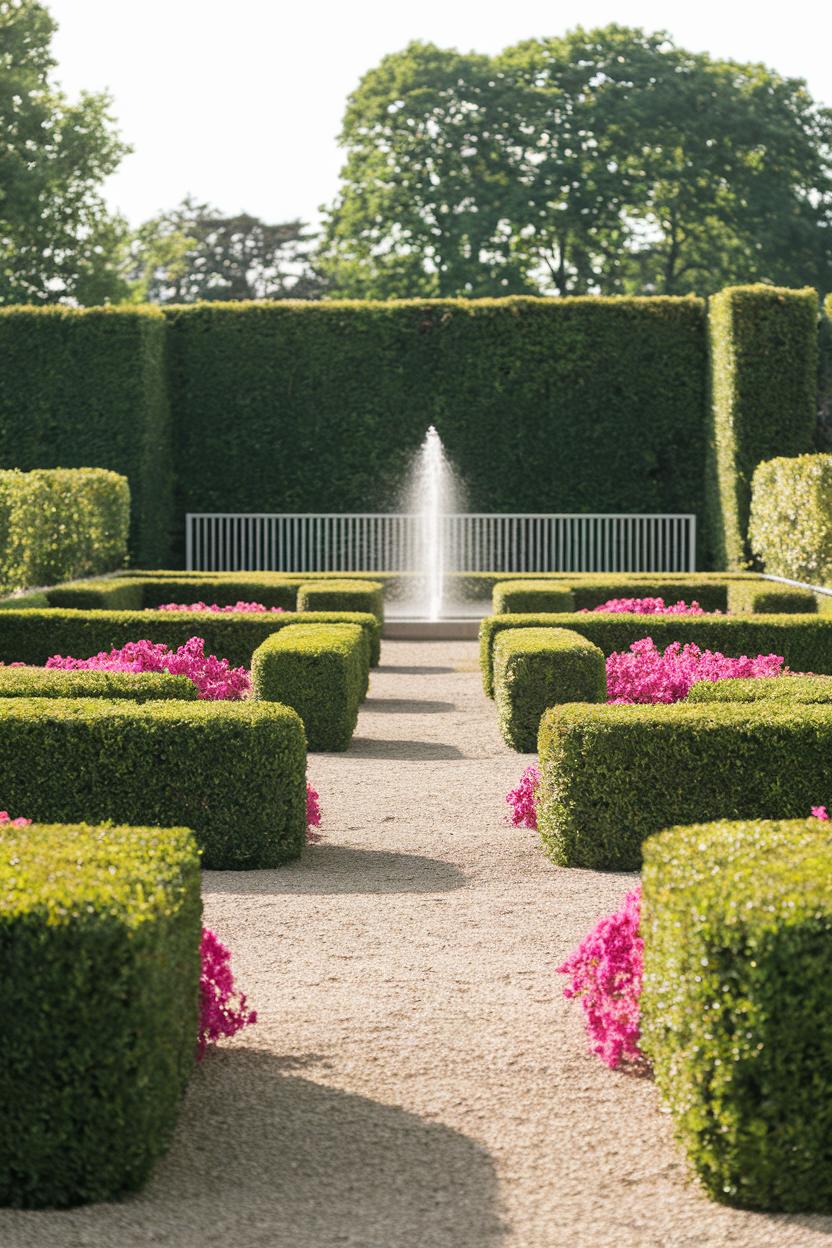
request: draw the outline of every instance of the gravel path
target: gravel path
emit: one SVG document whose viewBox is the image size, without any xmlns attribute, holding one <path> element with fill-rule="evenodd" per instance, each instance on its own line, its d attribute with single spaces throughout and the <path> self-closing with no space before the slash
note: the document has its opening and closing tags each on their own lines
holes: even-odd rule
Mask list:
<svg viewBox="0 0 832 1248">
<path fill-rule="evenodd" d="M 325 842 L 306 851 L 302 863 L 274 872 L 204 874 L 206 922 L 233 948 L 235 971 L 261 1017 L 258 1025 L 209 1055 L 192 1082 L 173 1148 L 142 1194 L 126 1202 L 58 1213 L 0 1211 L 2 1248 L 122 1248 L 152 1244 L 183 1248 L 514 1248 L 704 1248 L 731 1244 L 751 1248 L 829 1245 L 832 1219 L 747 1214 L 710 1204 L 689 1180 L 650 1081 L 607 1071 L 586 1052 L 579 1008 L 563 1000 L 553 968 L 599 916 L 616 906 L 633 877 L 556 869 L 544 858 L 535 835 L 505 826 L 502 799 L 528 761 L 502 747 L 492 705 L 480 693 L 474 643 L 387 643 L 349 753 L 312 756 L 309 771 L 323 798 Z"/>
</svg>

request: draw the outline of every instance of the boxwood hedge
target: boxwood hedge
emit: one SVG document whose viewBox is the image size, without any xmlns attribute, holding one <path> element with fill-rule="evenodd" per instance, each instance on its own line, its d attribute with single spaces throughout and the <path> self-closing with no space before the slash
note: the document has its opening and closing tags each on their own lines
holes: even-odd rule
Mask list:
<svg viewBox="0 0 832 1248">
<path fill-rule="evenodd" d="M 0 698 L 17 697 L 60 697 L 97 697 L 143 701 L 154 699 L 196 700 L 198 696 L 196 685 L 186 676 L 154 672 L 132 672 L 48 669 L 35 667 L 0 667 Z"/>
<path fill-rule="evenodd" d="M 297 611 L 352 611 L 369 612 L 375 615 L 379 621 L 383 623 L 384 611 L 384 595 L 383 586 L 378 582 L 344 579 L 329 579 L 309 582 L 300 585 L 297 594 Z"/>
<path fill-rule="evenodd" d="M 201 908 L 198 852 L 192 834 L 184 828 L 106 827 L 44 825 L 17 828 L 7 824 L 0 829 L 0 1064 L 0 1204 L 29 1207 L 58 1206 L 113 1199 L 140 1186 L 168 1146 L 194 1058 L 198 1029 Z"/>
<path fill-rule="evenodd" d="M 40 821 L 74 822 L 83 819 L 141 825 L 190 826 L 195 832 L 206 867 L 221 869 L 272 867 L 299 856 L 306 840 L 306 752 L 302 722 L 291 708 L 268 703 L 155 700 L 142 703 L 86 698 L 0 698 L 0 787 L 5 807 Z"/>
<path fill-rule="evenodd" d="M 576 609 L 575 598 L 570 586 L 560 586 L 548 580 L 529 580 L 502 581 L 495 585 L 492 594 L 492 607 L 495 614 L 572 611 Z"/>
<path fill-rule="evenodd" d="M 814 819 L 779 822 L 721 822 L 674 828 L 645 843 L 641 929 L 644 940 L 644 974 L 641 1004 L 642 1044 L 652 1062 L 657 1083 L 672 1112 L 676 1133 L 708 1194 L 719 1201 L 759 1210 L 832 1212 L 832 973 L 832 841 L 825 825 Z"/>
<path fill-rule="evenodd" d="M 566 702 L 606 702 L 607 690 L 604 654 L 600 649 L 575 632 L 556 628 L 504 630 L 497 638 L 494 649 L 494 684 L 500 731 L 509 748 L 528 753 L 536 751 L 540 718 L 547 707 Z"/>
<path fill-rule="evenodd" d="M 557 864 L 598 869 L 638 870 L 644 839 L 665 827 L 720 818 L 790 818 L 802 816 L 828 792 L 830 752 L 832 748 L 832 706 L 776 702 L 695 704 L 683 702 L 671 705 L 604 705 L 570 704 L 547 709 L 541 721 L 539 740 L 541 779 L 538 800 L 538 825 L 549 855 Z"/>
<path fill-rule="evenodd" d="M 728 611 L 733 614 L 751 613 L 766 614 L 809 614 L 817 612 L 817 601 L 814 593 L 810 590 L 769 582 L 737 582 L 728 587 Z"/>
<path fill-rule="evenodd" d="M 786 676 L 759 678 L 734 678 L 714 682 L 708 681 L 697 682 L 690 690 L 686 700 L 690 702 L 752 702 L 771 701 L 797 704 L 832 702 L 832 676 Z"/>
<path fill-rule="evenodd" d="M 758 464 L 753 476 L 749 531 L 750 546 L 768 573 L 820 585 L 832 583 L 832 454 L 804 454 L 791 458 L 777 457 Z"/>
</svg>

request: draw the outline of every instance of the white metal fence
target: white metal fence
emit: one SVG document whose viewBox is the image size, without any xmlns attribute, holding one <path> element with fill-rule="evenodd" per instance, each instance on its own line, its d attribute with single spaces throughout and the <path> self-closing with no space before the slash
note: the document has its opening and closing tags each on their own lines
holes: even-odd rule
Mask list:
<svg viewBox="0 0 832 1248">
<path fill-rule="evenodd" d="M 696 570 L 696 517 L 691 514 L 469 514 L 442 514 L 438 528 L 445 571 L 543 572 L 548 571 L 624 572 L 628 571 L 663 572 Z M 186 565 L 189 570 L 224 571 L 364 571 L 411 572 L 424 570 L 428 560 L 427 539 L 423 516 L 391 514 L 300 514 L 187 513 L 186 520 Z"/>
</svg>

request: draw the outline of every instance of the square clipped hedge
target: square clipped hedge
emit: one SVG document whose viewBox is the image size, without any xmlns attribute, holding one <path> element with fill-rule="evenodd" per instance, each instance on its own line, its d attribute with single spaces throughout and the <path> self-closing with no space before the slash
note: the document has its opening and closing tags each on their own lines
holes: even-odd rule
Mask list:
<svg viewBox="0 0 832 1248">
<path fill-rule="evenodd" d="M 384 616 L 384 593 L 383 586 L 377 582 L 344 579 L 340 580 L 330 579 L 300 584 L 297 595 L 297 608 L 299 612 L 312 611 L 349 611 L 370 612 L 382 623 Z"/>
<path fill-rule="evenodd" d="M 164 699 L 195 701 L 198 697 L 197 687 L 187 676 L 170 674 L 165 672 L 126 672 L 99 670 L 68 670 L 33 667 L 0 667 L 0 698 L 21 697 L 43 697 L 47 698 L 90 697 L 142 701 Z"/>
<path fill-rule="evenodd" d="M 824 453 L 772 458 L 758 464 L 753 476 L 749 531 L 750 548 L 768 573 L 819 585 L 832 583 L 832 454 Z"/>
<path fill-rule="evenodd" d="M 762 614 L 811 614 L 817 612 L 817 601 L 815 595 L 811 590 L 768 582 L 757 583 L 751 582 L 738 582 L 729 586 L 728 593 L 728 611 L 733 614 L 755 613 Z"/>
<path fill-rule="evenodd" d="M 201 917 L 199 857 L 193 836 L 186 828 L 92 827 L 81 824 L 0 828 L 0 1145 L 0 1204 L 28 1207 L 59 1206 L 114 1199 L 141 1186 L 169 1144 L 184 1089 L 193 1066 L 198 1032 Z"/>
<path fill-rule="evenodd" d="M 816 819 L 782 822 L 726 822 L 674 828 L 645 842 L 641 931 L 644 938 L 644 974 L 641 1004 L 642 1045 L 651 1060 L 660 1091 L 671 1109 L 676 1133 L 708 1194 L 717 1200 L 758 1210 L 832 1212 L 832 914 L 832 840 L 825 825 Z"/>
<path fill-rule="evenodd" d="M 560 865 L 609 870 L 638 871 L 645 838 L 666 827 L 721 818 L 792 818 L 802 816 L 828 792 L 832 736 L 832 706 L 768 702 L 752 703 L 680 703 L 669 705 L 565 705 L 547 709 L 541 721 L 539 741 L 541 780 L 538 795 L 538 827 L 550 858 Z"/>
<path fill-rule="evenodd" d="M 494 677 L 499 726 L 504 741 L 510 748 L 527 753 L 535 752 L 541 716 L 548 706 L 568 702 L 604 702 L 607 696 L 605 660 L 602 650 L 576 633 L 565 629 L 542 628 L 505 630 L 497 638 L 494 650 Z"/>
<path fill-rule="evenodd" d="M 306 840 L 306 747 L 301 719 L 288 707 L 256 702 L 150 701 L 143 703 L 85 698 L 48 699 L 0 698 L 0 788 L 6 808 L 43 822 L 112 821 L 125 824 L 192 827 L 207 867 L 220 870 L 274 867 L 299 856 Z"/>
<path fill-rule="evenodd" d="M 348 748 L 356 726 L 359 708 L 366 686 L 369 668 L 363 630 L 357 625 L 306 625 L 298 624 L 282 630 L 268 638 L 252 655 L 252 692 L 254 699 L 283 703 L 297 711 L 303 721 L 309 750 L 340 751 Z"/>
<path fill-rule="evenodd" d="M 494 586 L 492 593 L 492 606 L 494 614 L 548 612 L 573 612 L 576 608 L 575 598 L 569 586 L 559 586 L 550 581 L 538 580 L 528 580 L 512 581 L 501 581 Z"/>
<path fill-rule="evenodd" d="M 798 704 L 832 702 L 832 676 L 781 676 L 774 677 L 750 678 L 733 678 L 717 681 L 700 681 L 693 685 L 688 694 L 686 701 L 699 703 L 708 702 L 777 702 Z"/>
</svg>

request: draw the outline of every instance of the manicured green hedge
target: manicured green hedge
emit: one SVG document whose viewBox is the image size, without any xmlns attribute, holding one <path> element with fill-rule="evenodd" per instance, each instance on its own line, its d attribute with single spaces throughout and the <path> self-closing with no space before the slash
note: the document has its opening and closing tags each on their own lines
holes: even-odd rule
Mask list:
<svg viewBox="0 0 832 1248">
<path fill-rule="evenodd" d="M 705 450 L 706 348 L 704 304 L 696 298 L 587 298 L 353 302 L 206 303 L 168 310 L 180 511 L 329 511 L 334 500 L 343 512 L 387 510 L 430 423 L 435 425 L 467 488 L 474 511 L 596 511 L 602 481 L 605 511 L 700 511 Z"/>
<path fill-rule="evenodd" d="M 539 737 L 541 780 L 538 795 L 538 825 L 549 855 L 557 864 L 598 869 L 638 870 L 643 840 L 670 825 L 722 818 L 789 818 L 802 816 L 828 792 L 832 734 L 832 706 L 777 703 L 680 703 L 669 705 L 602 705 L 571 704 L 548 709 L 542 718 Z"/>
<path fill-rule="evenodd" d="M 750 702 L 771 701 L 795 704 L 832 702 L 832 676 L 781 676 L 761 678 L 733 678 L 714 682 L 701 681 L 694 684 L 687 696 L 687 702 Z"/>
<path fill-rule="evenodd" d="M 46 669 L 41 667 L 0 667 L 0 698 L 19 697 L 65 698 L 70 697 L 96 697 L 142 701 L 153 699 L 197 700 L 198 695 L 196 685 L 186 676 L 154 672 L 121 672 L 115 671 Z"/>
<path fill-rule="evenodd" d="M 769 573 L 822 585 L 832 582 L 832 454 L 807 454 L 790 458 L 778 457 L 759 464 L 753 478 L 749 536 L 752 550 Z"/>
<path fill-rule="evenodd" d="M 726 822 L 673 828 L 645 843 L 641 932 L 644 938 L 644 975 L 641 1005 L 642 1044 L 651 1060 L 659 1089 L 671 1109 L 676 1133 L 708 1194 L 718 1200 L 748 1208 L 808 1213 L 832 1211 L 832 973 L 832 839 L 818 819 L 783 822 Z"/>
<path fill-rule="evenodd" d="M 297 610 L 301 612 L 310 611 L 352 611 L 371 612 L 382 623 L 384 616 L 384 587 L 378 582 L 345 579 L 341 580 L 329 579 L 324 581 L 313 581 L 300 585 L 297 594 Z"/>
<path fill-rule="evenodd" d="M 813 448 L 816 423 L 818 298 L 814 289 L 791 290 L 759 285 L 728 288 L 710 298 L 708 318 L 711 368 L 712 435 L 709 441 L 706 501 L 710 555 L 717 567 L 743 567 L 749 558 L 747 535 L 752 475 L 759 462 L 777 455 L 799 455 Z"/>
<path fill-rule="evenodd" d="M 0 470 L 0 590 L 5 592 L 54 583 L 68 578 L 103 572 L 120 567 L 126 559 L 131 494 L 126 478 L 108 470 L 84 468 L 29 471 Z"/>
<path fill-rule="evenodd" d="M 157 308 L 108 308 L 80 309 L 52 306 L 40 308 L 0 308 L 0 357 L 3 361 L 0 391 L 0 463 L 24 469 L 91 466 L 111 469 L 128 477 L 132 500 L 130 547 L 134 560 L 156 564 L 167 556 L 172 519 L 173 476 L 165 352 L 165 319 Z"/>
<path fill-rule="evenodd" d="M 249 666 L 253 652 L 269 635 L 292 624 L 337 623 L 359 623 L 368 634 L 371 664 L 377 665 L 380 654 L 380 627 L 376 617 L 368 613 L 349 612 L 283 613 L 236 613 L 80 610 L 52 608 L 42 611 L 5 610 L 0 612 L 0 662 L 20 661 L 41 666 L 54 654 L 85 659 L 101 651 L 143 639 L 177 648 L 193 636 L 203 637 L 207 652 L 226 659 L 234 666 Z"/>
<path fill-rule="evenodd" d="M 22 610 L 35 608 L 44 609 L 49 607 L 50 603 L 46 594 L 41 592 L 32 592 L 34 593 L 17 594 L 11 597 L 0 600 L 0 609 Z"/>
<path fill-rule="evenodd" d="M 46 590 L 47 606 L 80 610 L 141 610 L 144 606 L 143 582 L 137 579 L 116 577 L 98 580 L 91 579 L 75 582 L 70 581 Z"/>
<path fill-rule="evenodd" d="M 198 1028 L 201 913 L 199 859 L 192 833 L 182 828 L 106 827 L 45 825 L 17 828 L 7 825 L 0 829 L 0 1072 L 0 1204 L 28 1207 L 59 1206 L 113 1199 L 140 1186 L 169 1144 L 185 1085 L 193 1067 Z"/>
<path fill-rule="evenodd" d="M 492 606 L 494 614 L 542 612 L 573 612 L 576 608 L 575 598 L 569 586 L 553 585 L 550 580 L 505 580 L 495 585 L 492 594 Z"/>
<path fill-rule="evenodd" d="M 305 742 L 301 719 L 288 707 L 255 702 L 151 701 L 143 703 L 86 698 L 48 699 L 0 698 L 0 788 L 6 808 L 41 821 L 71 822 L 82 819 L 157 826 L 190 826 L 195 832 L 207 868 L 222 869 L 272 867 L 299 856 L 306 839 Z"/>
<path fill-rule="evenodd" d="M 820 615 L 752 615 L 722 616 L 599 614 L 542 614 L 492 616 L 482 621 L 480 629 L 481 665 L 484 689 L 488 696 L 493 696 L 492 656 L 494 639 L 503 629 L 553 627 L 572 629 L 594 643 L 607 655 L 627 650 L 634 641 L 651 636 L 661 650 L 674 641 L 695 643 L 704 649 L 716 650 L 730 657 L 773 653 L 784 657 L 788 666 L 794 671 L 832 673 L 832 617 Z M 0 637 L 2 633 L 2 619 L 0 615 Z"/>
<path fill-rule="evenodd" d="M 48 591 L 49 605 L 79 609 L 153 609 L 172 602 L 189 604 L 201 601 L 211 605 L 228 606 L 243 601 L 295 611 L 300 580 L 272 577 L 265 574 L 260 578 L 238 574 L 180 575 L 168 572 L 137 575 L 132 571 L 120 577 L 81 581 L 60 585 Z"/>
<path fill-rule="evenodd" d="M 340 751 L 348 748 L 357 722 L 359 706 L 364 694 L 369 670 L 363 631 L 358 625 L 309 625 L 297 624 L 275 633 L 256 649 L 252 657 L 252 691 L 254 699 L 283 703 L 297 711 L 303 721 L 309 750 Z"/>
<path fill-rule="evenodd" d="M 606 702 L 607 688 L 604 654 L 600 649 L 575 632 L 557 628 L 503 630 L 496 639 L 494 650 L 494 684 L 500 731 L 509 748 L 528 753 L 536 751 L 540 718 L 548 706 L 567 702 Z"/>
<path fill-rule="evenodd" d="M 815 594 L 810 590 L 769 582 L 739 582 L 728 586 L 728 611 L 734 614 L 754 613 L 761 614 L 809 614 L 818 612 Z"/>
</svg>

